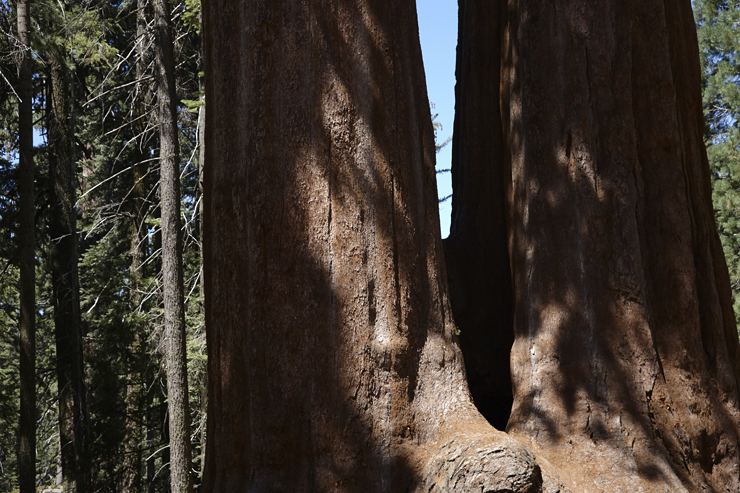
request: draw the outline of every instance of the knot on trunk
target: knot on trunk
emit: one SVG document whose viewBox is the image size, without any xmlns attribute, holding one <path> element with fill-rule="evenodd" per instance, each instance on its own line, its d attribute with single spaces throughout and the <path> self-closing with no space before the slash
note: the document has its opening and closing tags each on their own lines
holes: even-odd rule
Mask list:
<svg viewBox="0 0 740 493">
<path fill-rule="evenodd" d="M 429 447 L 430 455 L 423 472 L 420 476 L 423 480 L 416 491 L 430 493 L 456 491 L 472 491 L 508 493 L 565 493 L 569 492 L 560 483 L 558 479 L 543 474 L 533 453 L 526 447 L 502 433 L 495 430 L 479 432 L 472 431 L 459 433 L 444 438 Z"/>
</svg>

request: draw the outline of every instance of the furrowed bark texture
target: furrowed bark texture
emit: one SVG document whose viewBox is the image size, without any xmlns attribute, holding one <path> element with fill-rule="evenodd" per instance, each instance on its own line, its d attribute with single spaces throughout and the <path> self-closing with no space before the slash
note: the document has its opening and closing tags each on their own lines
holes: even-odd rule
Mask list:
<svg viewBox="0 0 740 493">
<path fill-rule="evenodd" d="M 542 475 L 531 452 L 488 425 L 474 407 L 465 382 L 464 366 L 454 333 L 441 254 L 434 165 L 434 145 L 413 0 L 374 1 L 218 0 L 204 3 L 204 18 L 208 113 L 206 136 L 205 203 L 205 270 L 209 377 L 207 452 L 204 491 L 485 491 L 534 492 L 542 489 Z"/>
<path fill-rule="evenodd" d="M 34 182 L 32 94 L 33 94 L 29 32 L 30 13 L 29 0 L 17 1 L 17 18 L 18 38 L 21 44 L 18 90 L 19 102 L 19 203 L 20 283 L 19 289 L 20 305 L 20 406 L 19 483 L 21 493 L 35 493 L 35 446 L 36 419 L 35 318 L 35 191 Z"/>
<path fill-rule="evenodd" d="M 647 492 L 740 491 L 738 383 L 740 350 L 732 312 L 728 275 L 713 219 L 709 173 L 704 147 L 697 44 L 690 0 L 564 1 L 509 0 L 503 47 L 502 101 L 507 163 L 510 167 L 507 200 L 515 305 L 515 341 L 512 353 L 514 404 L 507 431 L 550 461 L 573 491 L 643 491 Z"/>
<path fill-rule="evenodd" d="M 175 80 L 175 68 L 170 20 L 171 11 L 167 0 L 154 0 L 155 32 L 155 54 L 157 63 L 160 145 L 160 185 L 162 236 L 162 260 L 167 376 L 167 392 L 169 419 L 169 439 L 171 486 L 173 493 L 192 493 L 193 487 L 188 395 L 185 324 L 180 211 L 179 153 Z"/>
<path fill-rule="evenodd" d="M 500 58 L 500 20 L 502 13 L 501 2 L 470 0 L 459 0 L 459 17 L 455 124 L 453 137 L 452 170 L 453 203 L 450 235 L 444 242 L 451 301 L 454 318 L 460 333 L 459 340 L 465 359 L 468 382 L 476 406 L 492 425 L 501 430 L 505 430 L 512 402 L 509 356 L 514 337 L 511 280 L 505 219 L 504 152 L 499 102 Z"/>
<path fill-rule="evenodd" d="M 73 152 L 72 129 L 70 123 L 70 99 L 69 72 L 65 65 L 64 54 L 52 53 L 48 61 L 51 82 L 48 114 L 49 142 L 49 166 L 51 181 L 51 211 L 49 223 L 49 232 L 51 240 L 50 257 L 52 280 L 59 397 L 59 420 L 62 478 L 62 485 L 65 492 L 82 493 L 86 491 L 86 467 L 84 449 L 84 441 L 86 426 L 86 412 L 82 339 L 80 317 L 76 220 L 77 212 L 75 207 L 77 182 Z"/>
</svg>

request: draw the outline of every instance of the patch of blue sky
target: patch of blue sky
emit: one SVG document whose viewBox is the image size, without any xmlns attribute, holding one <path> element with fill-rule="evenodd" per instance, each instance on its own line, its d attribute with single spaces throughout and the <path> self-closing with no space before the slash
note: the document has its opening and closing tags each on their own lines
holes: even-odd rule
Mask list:
<svg viewBox="0 0 740 493">
<path fill-rule="evenodd" d="M 452 135 L 455 105 L 455 70 L 458 22 L 457 17 L 458 5 L 456 0 L 416 0 L 419 29 L 429 100 L 436 105 L 432 112 L 438 114 L 437 121 L 443 125 L 438 132 L 438 141 L 442 142 Z M 449 199 L 439 204 L 441 233 L 443 238 L 449 235 L 452 201 Z M 445 172 L 437 175 L 438 196 L 442 198 L 451 195 L 451 173 Z M 452 148 L 451 144 L 444 147 L 437 155 L 437 170 L 451 168 Z"/>
</svg>

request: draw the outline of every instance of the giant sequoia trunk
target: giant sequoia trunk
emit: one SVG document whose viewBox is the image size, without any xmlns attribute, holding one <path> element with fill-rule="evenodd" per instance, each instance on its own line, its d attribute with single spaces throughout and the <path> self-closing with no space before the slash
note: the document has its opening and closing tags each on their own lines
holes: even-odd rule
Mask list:
<svg viewBox="0 0 740 493">
<path fill-rule="evenodd" d="M 469 397 L 440 261 L 432 137 L 412 1 L 283 2 L 219 0 L 205 4 L 206 68 L 210 120 L 207 127 L 205 264 L 209 362 L 209 439 L 205 486 L 208 491 L 406 491 L 410 490 L 557 491 L 562 488 L 547 471 L 558 470 L 574 491 L 738 491 L 738 374 L 740 353 L 729 300 L 729 284 L 712 218 L 706 158 L 702 147 L 698 63 L 689 2 L 535 2 L 511 0 L 508 4 L 467 0 L 462 3 L 455 175 L 455 217 L 449 247 L 454 303 L 460 317 L 476 399 L 492 421 L 502 423 L 508 413 L 506 370 L 488 359 L 508 352 L 506 326 L 513 328 L 513 408 L 507 430 L 539 453 L 539 467 L 530 451 L 486 425 Z"/>
<path fill-rule="evenodd" d="M 488 425 L 472 404 L 450 310 L 441 253 L 434 166 L 434 145 L 413 0 L 308 2 L 303 0 L 215 0 L 204 4 L 208 117 L 206 137 L 205 214 L 206 320 L 208 329 L 209 377 L 207 452 L 204 491 L 540 491 L 542 476 L 531 452 Z"/>
<path fill-rule="evenodd" d="M 466 164 L 461 156 L 483 152 L 480 161 L 498 160 L 496 175 L 507 188 L 508 235 L 514 291 L 513 408 L 507 431 L 552 463 L 573 491 L 740 491 L 738 385 L 740 354 L 730 299 L 729 281 L 713 219 L 708 169 L 702 138 L 699 62 L 690 2 L 685 0 L 535 2 L 511 0 L 500 8 L 503 15 L 501 101 L 505 152 L 458 148 L 458 163 Z M 482 30 L 462 30 L 462 46 L 474 45 L 479 57 L 488 50 L 499 50 L 498 41 L 488 39 Z M 463 74 L 463 88 L 496 71 L 481 65 Z M 492 103 L 475 107 L 479 120 L 499 111 L 496 97 Z M 482 161 L 457 171 L 480 177 Z M 491 2 L 466 0 L 481 10 Z M 487 131 L 498 132 L 499 122 L 491 122 Z M 468 137 L 468 146 L 480 145 Z"/>
</svg>

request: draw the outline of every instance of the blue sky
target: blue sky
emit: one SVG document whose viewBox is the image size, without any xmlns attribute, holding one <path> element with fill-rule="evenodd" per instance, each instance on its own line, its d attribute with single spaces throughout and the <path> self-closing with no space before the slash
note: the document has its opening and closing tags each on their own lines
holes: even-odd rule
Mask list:
<svg viewBox="0 0 740 493">
<path fill-rule="evenodd" d="M 437 120 L 444 126 L 438 133 L 438 139 L 442 141 L 453 134 L 454 106 L 455 67 L 457 36 L 457 0 L 416 0 L 422 50 L 429 100 L 435 103 L 434 113 L 438 113 Z M 442 238 L 447 237 L 449 233 L 451 206 L 451 199 L 440 205 L 440 218 Z M 439 196 L 443 197 L 451 194 L 451 173 L 437 174 Z M 437 155 L 437 169 L 449 169 L 451 164 L 451 143 Z"/>
</svg>

